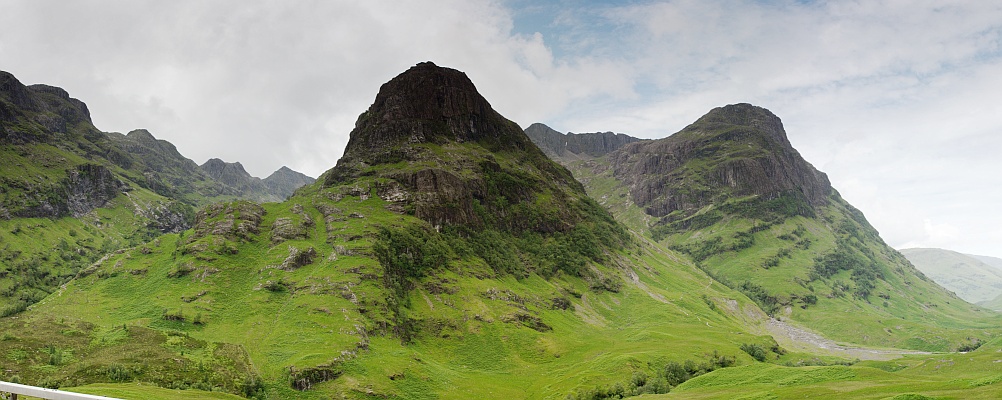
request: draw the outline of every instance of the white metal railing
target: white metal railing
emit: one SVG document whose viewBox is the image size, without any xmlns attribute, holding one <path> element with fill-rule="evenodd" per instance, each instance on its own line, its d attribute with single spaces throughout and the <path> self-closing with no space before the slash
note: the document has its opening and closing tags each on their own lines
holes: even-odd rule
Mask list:
<svg viewBox="0 0 1002 400">
<path fill-rule="evenodd" d="M 8 393 L 11 400 L 16 400 L 18 395 L 30 396 L 50 400 L 117 400 L 112 398 L 94 395 L 76 393 L 38 387 L 0 381 L 0 398 L 5 398 Z"/>
</svg>

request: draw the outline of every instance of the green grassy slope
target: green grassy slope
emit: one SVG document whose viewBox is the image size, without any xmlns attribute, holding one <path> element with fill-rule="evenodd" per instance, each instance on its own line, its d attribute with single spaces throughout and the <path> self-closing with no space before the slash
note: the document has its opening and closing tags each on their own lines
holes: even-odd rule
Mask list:
<svg viewBox="0 0 1002 400">
<path fill-rule="evenodd" d="M 265 204 L 258 227 L 235 236 L 211 235 L 193 240 L 198 231 L 164 236 L 145 246 L 115 255 L 17 318 L 4 321 L 5 340 L 0 341 L 0 353 L 25 355 L 1 362 L 23 381 L 68 385 L 114 381 L 117 371 L 130 371 L 125 379 L 152 382 L 168 387 L 194 387 L 253 394 L 258 380 L 272 398 L 321 398 L 337 393 L 362 398 L 368 392 L 411 397 L 423 394 L 447 398 L 500 397 L 560 398 L 577 390 L 628 382 L 635 372 L 651 373 L 667 361 L 702 360 L 715 351 L 747 363 L 751 359 L 737 348 L 744 342 L 769 342 L 742 329 L 748 310 L 758 310 L 746 298 L 710 280 L 703 272 L 671 253 L 642 243 L 609 255 L 605 264 L 587 263 L 611 287 L 597 288 L 596 281 L 559 272 L 547 280 L 534 272 L 523 278 L 495 272 L 481 257 L 449 255 L 449 261 L 412 280 L 399 310 L 391 310 L 394 295 L 385 283 L 386 271 L 371 255 L 380 227 L 427 227 L 425 221 L 385 210 L 388 203 L 376 196 L 374 184 L 370 191 L 343 196 L 336 188 L 299 196 L 284 204 Z M 286 218 L 298 226 L 306 219 L 305 236 L 275 243 L 276 230 Z M 292 248 L 316 251 L 313 262 L 298 268 L 283 268 Z M 217 227 L 234 213 L 255 221 L 253 204 L 237 203 L 226 213 L 208 219 Z M 320 210 L 331 206 L 358 217 L 327 223 Z M 454 250 L 464 241 L 427 230 L 429 240 L 446 242 Z M 410 331 L 407 345 L 397 330 L 399 314 L 404 314 Z M 63 361 L 50 363 L 49 345 L 63 354 Z M 302 392 L 292 389 L 298 378 L 312 387 Z M 57 326 L 33 331 L 23 328 L 37 323 Z M 246 362 L 227 362 L 233 354 L 246 354 Z M 170 360 L 181 360 L 178 368 L 166 367 Z M 142 361 L 122 354 L 144 354 Z M 190 369 L 203 373 L 185 378 Z"/>
<path fill-rule="evenodd" d="M 192 207 L 157 194 L 128 180 L 122 180 L 129 189 L 83 215 L 49 215 L 30 217 L 45 212 L 31 210 L 66 201 L 64 183 L 68 172 L 94 163 L 77 154 L 46 142 L 23 145 L 0 145 L 0 185 L 4 187 L 3 208 L 8 218 L 0 218 L 0 309 L 0 315 L 9 315 L 42 298 L 81 269 L 116 250 L 146 242 L 170 227 L 171 222 L 180 223 L 194 214 Z M 118 171 L 117 177 L 124 177 L 120 168 L 112 167 L 110 171 Z M 28 216 L 17 217 L 22 212 Z"/>
<path fill-rule="evenodd" d="M 472 91 L 463 74 L 424 63 L 415 68 L 432 73 L 383 86 L 418 89 L 416 98 L 444 100 L 439 104 L 397 103 L 408 96 L 381 92 L 371 110 L 363 114 L 342 163 L 285 202 L 260 205 L 243 201 L 214 204 L 200 209 L 191 230 L 157 237 L 97 261 L 26 311 L 0 320 L 0 379 L 130 398 L 226 398 L 232 396 L 279 399 L 382 398 L 607 398 L 672 391 L 678 396 L 773 398 L 841 393 L 886 397 L 908 391 L 923 394 L 987 396 L 999 381 L 997 339 L 968 354 L 930 354 L 886 362 L 862 362 L 783 351 L 760 327 L 767 313 L 800 321 L 837 340 L 924 349 L 973 348 L 997 334 L 998 318 L 977 316 L 983 311 L 958 301 L 899 262 L 856 211 L 833 195 L 828 206 L 809 209 L 786 197 L 734 196 L 660 223 L 634 204 L 603 158 L 571 166 L 596 200 L 589 199 L 568 171 L 549 162 Z M 392 118 L 416 110 L 420 115 L 411 121 Z"/>
<path fill-rule="evenodd" d="M 952 251 L 940 249 L 915 248 L 899 250 L 912 264 L 926 275 L 945 288 L 954 292 L 960 297 L 968 302 L 975 303 L 991 300 L 1002 294 L 1002 270 L 989 265 L 974 257 Z"/>
<path fill-rule="evenodd" d="M 322 179 L 284 203 L 259 205 L 247 202 L 215 204 L 200 210 L 193 230 L 165 236 L 105 259 L 18 317 L 0 320 L 0 353 L 15 354 L 0 363 L 21 381 L 57 386 L 77 386 L 100 382 L 147 382 L 168 388 L 210 389 L 249 396 L 275 398 L 383 397 L 422 398 L 518 397 L 559 398 L 600 388 L 638 386 L 635 377 L 649 377 L 638 391 L 662 392 L 679 381 L 669 381 L 663 367 L 690 361 L 693 371 L 753 362 L 739 347 L 749 342 L 773 348 L 771 338 L 755 336 L 745 328 L 765 315 L 748 298 L 715 282 L 682 256 L 631 236 L 588 196 L 566 170 L 546 159 L 511 122 L 490 110 L 463 74 L 424 63 L 383 87 L 416 90 L 403 95 L 381 92 L 374 107 L 362 117 L 343 160 Z M 381 105 L 412 95 L 416 101 L 442 98 L 422 95 L 422 90 L 440 91 L 456 98 L 443 102 L 448 118 L 392 119 L 408 106 L 387 106 L 389 119 L 379 115 Z M 426 142 L 411 140 L 406 128 L 409 124 L 420 128 Z M 433 104 L 413 108 L 437 114 Z"/>
<path fill-rule="evenodd" d="M 170 142 L 155 139 L 150 133 L 139 129 L 127 135 L 100 132 L 92 123 L 86 106 L 61 89 L 42 85 L 24 86 L 8 73 L 0 71 L 0 316 L 10 315 L 39 300 L 84 268 L 115 251 L 144 243 L 165 232 L 177 232 L 189 227 L 196 207 L 217 201 L 237 199 L 238 193 L 208 178 L 192 161 L 181 156 Z"/>
<path fill-rule="evenodd" d="M 795 398 L 830 399 L 930 399 L 935 398 L 996 399 L 1002 391 L 1002 367 L 1000 363 L 1000 342 L 996 340 L 971 353 L 917 355 L 887 362 L 863 362 L 853 366 L 840 366 L 795 368 L 766 364 L 757 364 L 725 369 L 693 379 L 680 386 L 669 395 L 653 397 L 669 399 L 772 399 Z"/>
<path fill-rule="evenodd" d="M 756 300 L 763 309 L 775 317 L 792 319 L 838 341 L 880 346 L 935 351 L 947 351 L 966 346 L 974 337 L 984 341 L 998 334 L 1000 325 L 999 316 L 965 302 L 927 278 L 898 253 L 885 245 L 861 213 L 832 192 L 825 205 L 811 207 L 797 194 L 785 194 L 767 198 L 757 195 L 740 195 L 732 188 L 715 190 L 705 176 L 716 176 L 716 166 L 738 163 L 743 153 L 758 154 L 762 151 L 729 152 L 726 141 L 674 170 L 676 190 L 685 192 L 687 182 L 696 182 L 698 191 L 710 193 L 698 197 L 717 199 L 698 209 L 676 211 L 662 218 L 654 217 L 636 204 L 629 186 L 614 176 L 616 167 L 608 157 L 570 162 L 566 165 L 586 187 L 589 193 L 634 231 L 657 240 L 664 246 L 685 253 L 716 279 Z"/>
</svg>

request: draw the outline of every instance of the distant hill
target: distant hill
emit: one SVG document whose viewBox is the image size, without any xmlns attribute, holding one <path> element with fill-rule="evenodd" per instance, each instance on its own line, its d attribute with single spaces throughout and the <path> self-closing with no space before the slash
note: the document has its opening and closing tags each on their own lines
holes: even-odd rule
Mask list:
<svg viewBox="0 0 1002 400">
<path fill-rule="evenodd" d="M 315 179 L 283 166 L 268 177 L 264 179 L 251 176 L 239 162 L 228 163 L 216 158 L 211 158 L 199 167 L 203 172 L 213 179 L 234 190 L 240 198 L 248 199 L 260 202 L 279 202 L 285 200 L 297 189 L 305 185 L 313 183 Z"/>
<path fill-rule="evenodd" d="M 995 299 L 1002 294 L 1002 270 L 983 262 L 977 257 L 948 250 L 931 248 L 912 248 L 899 251 L 917 268 L 945 288 L 954 292 L 963 299 L 971 303 L 980 303 Z"/>
<path fill-rule="evenodd" d="M 293 170 L 285 166 L 283 166 L 264 179 L 262 181 L 269 192 L 280 200 L 284 200 L 291 196 L 295 191 L 301 187 L 312 184 L 316 179 L 299 172 Z"/>
<path fill-rule="evenodd" d="M 972 255 L 968 255 L 981 261 L 998 269 L 1002 270 L 1002 258 L 988 256 Z"/>
</svg>

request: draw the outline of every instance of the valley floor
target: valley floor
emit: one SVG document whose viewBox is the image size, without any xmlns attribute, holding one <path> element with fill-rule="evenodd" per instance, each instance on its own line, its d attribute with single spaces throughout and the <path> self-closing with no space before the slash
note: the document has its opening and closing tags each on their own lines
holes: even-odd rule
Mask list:
<svg viewBox="0 0 1002 400">
<path fill-rule="evenodd" d="M 787 322 L 771 318 L 762 324 L 762 328 L 778 342 L 783 347 L 793 351 L 851 359 L 866 360 L 890 360 L 898 358 L 904 355 L 933 354 L 929 352 L 888 348 L 884 349 L 853 345 L 845 345 L 837 343 L 805 328 L 799 327 Z"/>
</svg>

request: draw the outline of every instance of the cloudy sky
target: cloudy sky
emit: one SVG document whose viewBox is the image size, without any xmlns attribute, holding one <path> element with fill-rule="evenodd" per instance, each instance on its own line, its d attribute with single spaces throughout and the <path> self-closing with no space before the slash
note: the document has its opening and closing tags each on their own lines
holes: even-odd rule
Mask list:
<svg viewBox="0 0 1002 400">
<path fill-rule="evenodd" d="M 969 253 L 1002 256 L 1002 2 L 976 0 L 966 1 L 638 1 L 424 0 L 394 1 L 100 1 L 0 0 L 0 69 L 11 72 L 25 84 L 44 83 L 62 87 L 89 105 L 95 123 L 101 130 L 125 132 L 140 127 L 176 144 L 181 152 L 200 164 L 211 157 L 240 162 L 254 175 L 263 177 L 284 165 L 316 177 L 338 161 L 356 117 L 370 105 L 380 85 L 417 62 L 428 60 L 465 71 L 498 111 L 523 126 L 540 121 L 562 132 L 617 131 L 644 138 L 661 138 L 679 130 L 714 107 L 743 101 L 766 107 L 783 119 L 791 141 L 810 162 L 826 173 L 845 198 L 862 210 L 892 247 L 943 247 Z"/>
</svg>

